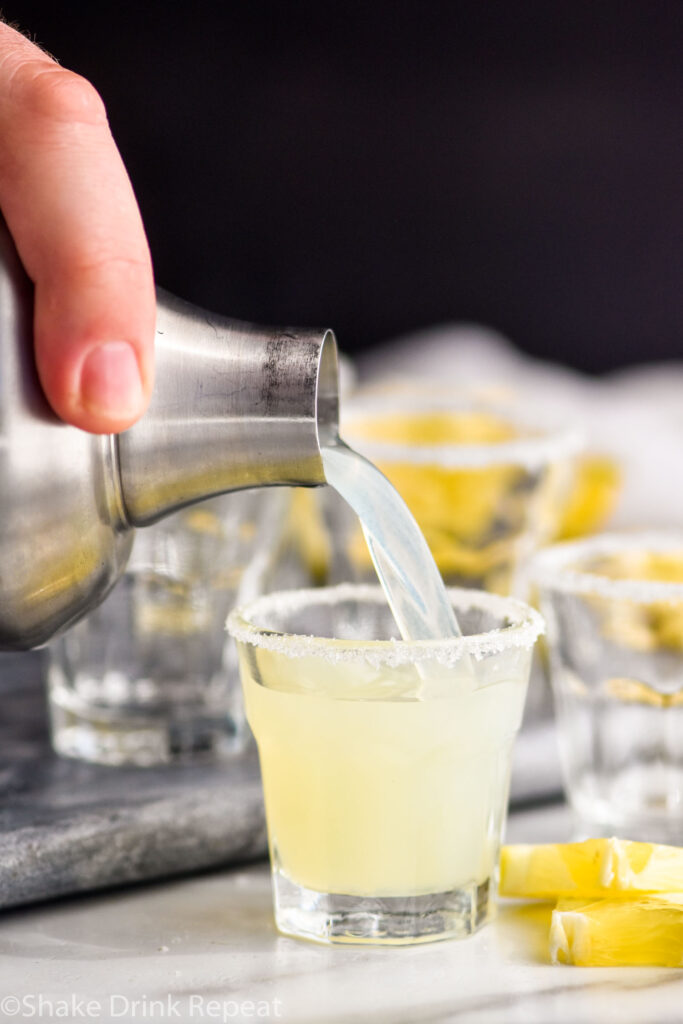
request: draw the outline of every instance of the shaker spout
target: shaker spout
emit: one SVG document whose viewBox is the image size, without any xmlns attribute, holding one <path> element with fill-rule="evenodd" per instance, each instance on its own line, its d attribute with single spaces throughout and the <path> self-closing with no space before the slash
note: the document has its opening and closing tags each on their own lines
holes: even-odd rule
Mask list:
<svg viewBox="0 0 683 1024">
<path fill-rule="evenodd" d="M 159 290 L 157 321 L 157 372 L 155 389 L 149 409 L 137 425 L 112 439 L 120 484 L 119 502 L 124 520 L 131 526 L 144 526 L 185 505 L 227 491 L 267 485 L 317 485 L 325 482 L 320 448 L 338 435 L 338 373 L 336 340 L 331 330 L 261 328 L 207 313 Z"/>
<path fill-rule="evenodd" d="M 324 446 L 336 442 L 339 437 L 339 374 L 338 349 L 335 334 L 331 329 L 326 329 L 322 334 L 318 358 L 318 369 L 316 395 L 316 426 L 319 456 L 322 458 L 321 450 Z M 325 483 L 324 471 L 321 478 L 314 483 Z"/>
</svg>

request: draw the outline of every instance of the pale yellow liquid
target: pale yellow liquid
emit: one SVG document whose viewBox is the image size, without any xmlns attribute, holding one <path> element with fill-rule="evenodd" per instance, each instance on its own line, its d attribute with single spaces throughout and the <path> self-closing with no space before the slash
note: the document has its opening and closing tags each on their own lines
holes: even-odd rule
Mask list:
<svg viewBox="0 0 683 1024">
<path fill-rule="evenodd" d="M 259 648 L 241 656 L 247 716 L 259 748 L 273 866 L 299 885 L 320 892 L 368 896 L 407 896 L 443 892 L 486 880 L 494 874 L 499 830 L 507 798 L 510 747 L 521 718 L 529 666 L 529 652 L 513 650 L 472 667 L 443 669 L 448 697 L 419 700 L 420 681 L 413 667 L 375 669 L 362 662 L 330 664 L 319 658 L 289 658 Z M 256 683 L 255 672 L 273 686 Z"/>
</svg>

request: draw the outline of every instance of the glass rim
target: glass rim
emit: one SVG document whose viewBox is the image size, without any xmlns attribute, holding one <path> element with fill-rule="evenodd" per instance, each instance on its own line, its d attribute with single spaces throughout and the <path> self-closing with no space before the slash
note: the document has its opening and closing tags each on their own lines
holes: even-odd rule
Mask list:
<svg viewBox="0 0 683 1024">
<path fill-rule="evenodd" d="M 350 640 L 284 632 L 257 625 L 251 620 L 257 616 L 280 610 L 295 611 L 309 604 L 334 604 L 353 599 L 386 605 L 386 598 L 379 584 L 342 583 L 337 586 L 273 592 L 234 609 L 227 618 L 226 629 L 237 642 L 263 648 L 291 658 L 317 656 L 333 662 L 363 660 L 377 666 L 384 665 L 391 667 L 428 661 L 436 662 L 442 665 L 453 665 L 466 655 L 478 660 L 515 648 L 530 649 L 545 630 L 543 618 L 535 609 L 517 599 L 466 588 L 449 588 L 447 592 L 456 611 L 474 607 L 510 619 L 509 624 L 477 634 L 438 640 L 405 641 L 401 640 Z"/>
<path fill-rule="evenodd" d="M 542 550 L 535 555 L 529 567 L 529 577 L 536 584 L 549 590 L 626 600 L 636 603 L 674 602 L 683 601 L 683 582 L 631 579 L 627 578 L 615 579 L 587 569 L 572 567 L 572 563 L 591 557 L 610 556 L 630 551 L 655 552 L 679 552 L 683 558 L 683 532 L 671 530 L 667 531 L 641 531 L 630 533 L 604 533 L 580 540 L 557 544 Z"/>
<path fill-rule="evenodd" d="M 423 396 L 379 395 L 373 398 L 357 398 L 346 403 L 341 424 L 342 437 L 369 459 L 382 462 L 437 466 L 448 469 L 467 469 L 511 464 L 533 470 L 575 455 L 585 447 L 585 436 L 578 427 L 555 423 L 525 414 L 517 403 L 496 403 L 462 397 L 449 399 L 441 395 Z M 407 443 L 367 440 L 354 430 L 353 422 L 359 419 L 378 419 L 390 413 L 460 412 L 477 411 L 500 415 L 528 430 L 529 434 L 503 441 L 412 445 Z"/>
</svg>

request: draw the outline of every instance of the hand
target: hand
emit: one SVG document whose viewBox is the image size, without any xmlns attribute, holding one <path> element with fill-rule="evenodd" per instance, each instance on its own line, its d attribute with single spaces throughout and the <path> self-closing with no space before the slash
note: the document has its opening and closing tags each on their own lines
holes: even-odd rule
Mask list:
<svg viewBox="0 0 683 1024">
<path fill-rule="evenodd" d="M 63 420 L 94 433 L 118 432 L 132 425 L 144 412 L 152 391 L 155 297 L 151 261 L 141 218 L 127 173 L 109 130 L 103 103 L 94 88 L 84 78 L 62 68 L 34 44 L 5 24 L 0 24 L 0 205 L 25 268 L 35 286 L 35 356 L 42 386 L 53 409 Z"/>
</svg>

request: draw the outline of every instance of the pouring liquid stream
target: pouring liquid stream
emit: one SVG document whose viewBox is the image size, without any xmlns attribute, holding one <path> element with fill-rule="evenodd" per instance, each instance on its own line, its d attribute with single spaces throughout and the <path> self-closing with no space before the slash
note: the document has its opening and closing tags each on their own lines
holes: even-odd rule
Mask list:
<svg viewBox="0 0 683 1024">
<path fill-rule="evenodd" d="M 403 641 L 445 639 L 462 635 L 437 566 L 421 531 L 403 499 L 378 468 L 339 439 L 322 447 L 322 460 L 327 481 L 351 507 L 358 517 L 378 576 Z M 426 663 L 421 674 L 425 678 Z"/>
</svg>

